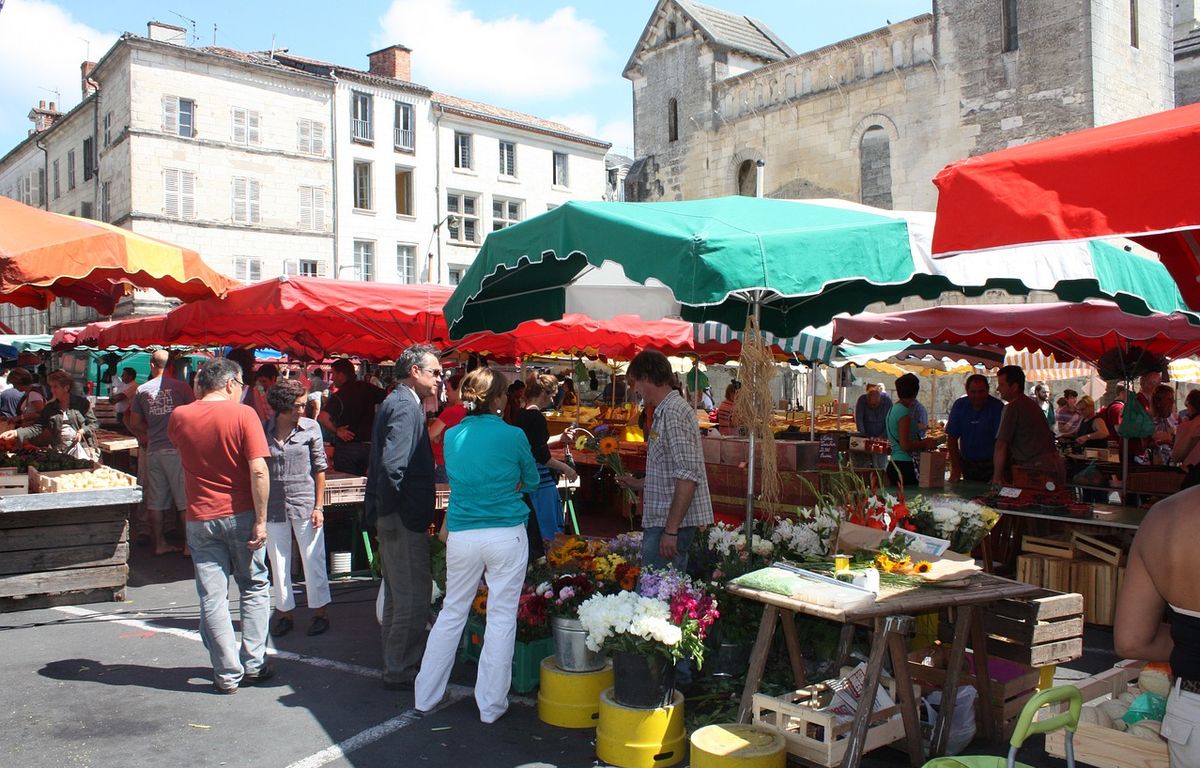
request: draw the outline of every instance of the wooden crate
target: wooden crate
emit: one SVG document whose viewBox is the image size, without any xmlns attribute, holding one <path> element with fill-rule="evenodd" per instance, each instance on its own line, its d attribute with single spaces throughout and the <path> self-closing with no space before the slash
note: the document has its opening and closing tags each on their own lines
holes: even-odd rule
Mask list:
<svg viewBox="0 0 1200 768">
<path fill-rule="evenodd" d="M 1037 554 L 1022 554 L 1017 557 L 1017 580 L 1029 584 L 1060 592 L 1066 592 L 1071 591 L 1070 580 L 1070 566 L 1073 561 L 1066 559 Z"/>
<path fill-rule="evenodd" d="M 1071 562 L 1071 589 L 1082 594 L 1084 598 L 1083 607 L 1084 620 L 1088 623 L 1108 626 L 1112 626 L 1115 620 L 1116 600 L 1124 567 L 1089 559 L 1082 559 Z"/>
<path fill-rule="evenodd" d="M 1006 738 L 1025 704 L 1036 691 L 1040 677 L 1040 671 L 1030 666 L 998 658 L 989 660 L 989 679 L 991 683 L 991 701 L 987 711 L 997 730 Z M 928 693 L 928 689 L 943 689 L 947 673 L 946 664 L 950 649 L 941 642 L 932 647 L 910 652 L 908 668 L 911 678 L 921 684 L 923 693 Z M 974 656 L 968 649 L 964 658 L 964 670 L 960 672 L 959 685 L 976 685 Z M 985 710 L 976 707 L 976 721 L 981 720 Z"/>
<path fill-rule="evenodd" d="M 1117 730 L 1080 722 L 1073 740 L 1075 762 L 1079 764 L 1103 768 L 1169 768 L 1167 741 L 1153 741 L 1139 738 Z M 1070 683 L 1080 689 L 1085 705 L 1123 694 L 1137 678 L 1143 666 L 1143 662 L 1121 661 L 1110 670 Z M 1065 733 L 1062 729 L 1045 735 L 1045 749 L 1049 755 L 1060 758 L 1065 758 Z"/>
<path fill-rule="evenodd" d="M 98 421 L 101 426 L 117 426 L 120 422 L 116 409 L 116 404 L 102 401 L 98 401 L 91 407 Z"/>
<path fill-rule="evenodd" d="M 1082 655 L 1082 643 L 1084 598 L 1080 594 L 1046 590 L 1029 598 L 1000 600 L 989 604 L 982 613 L 983 626 L 988 638 L 988 653 L 993 656 L 1033 667 L 1052 665 L 1075 659 Z"/>
<path fill-rule="evenodd" d="M 814 708 L 824 684 L 817 684 L 777 697 L 757 693 L 752 697 L 753 724 L 767 727 L 780 733 L 786 739 L 788 754 L 813 764 L 830 767 L 841 765 L 848 743 L 852 720 L 840 719 L 830 711 Z M 905 733 L 899 707 L 894 705 L 880 709 L 872 714 L 865 742 L 864 753 L 904 739 Z M 894 680 L 881 677 L 881 686 L 886 688 L 894 701 L 896 692 Z"/>
<path fill-rule="evenodd" d="M 23 495 L 29 493 L 29 478 L 28 474 L 0 474 L 0 496 L 17 495 Z"/>
<path fill-rule="evenodd" d="M 66 490 L 61 481 L 63 477 L 75 476 L 96 471 L 102 471 L 104 475 L 119 479 L 124 482 L 125 487 L 135 487 L 139 484 L 137 478 L 126 473 L 107 467 L 101 467 L 96 470 L 84 469 L 78 469 L 43 471 L 31 466 L 28 470 L 29 487 L 31 493 L 50 493 L 83 492 L 102 489 Z M 115 485 L 111 487 L 120 487 Z"/>
<path fill-rule="evenodd" d="M 1120 544 L 1100 538 L 1077 532 L 1072 532 L 1072 541 L 1077 554 L 1086 555 L 1115 566 L 1123 565 L 1127 550 Z"/>
<path fill-rule="evenodd" d="M 365 497 L 366 477 L 335 471 L 326 471 L 326 478 L 323 504 L 327 506 L 362 503 Z"/>
<path fill-rule="evenodd" d="M 1177 469 L 1166 467 L 1146 467 L 1144 468 L 1131 468 L 1128 477 L 1128 491 L 1170 495 L 1179 491 L 1186 474 Z"/>
<path fill-rule="evenodd" d="M 1023 535 L 1021 545 L 1021 553 L 1037 554 L 1066 559 L 1072 559 L 1075 555 L 1075 543 L 1069 538 L 1052 538 Z"/>
</svg>

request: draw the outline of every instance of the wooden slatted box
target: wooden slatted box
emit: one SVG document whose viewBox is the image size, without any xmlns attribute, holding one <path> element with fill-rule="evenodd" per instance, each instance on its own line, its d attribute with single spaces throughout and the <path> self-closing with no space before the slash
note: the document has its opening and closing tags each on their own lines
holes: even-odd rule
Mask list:
<svg viewBox="0 0 1200 768">
<path fill-rule="evenodd" d="M 1117 730 L 1080 721 L 1073 740 L 1075 763 L 1100 768 L 1169 768 L 1168 746 L 1165 740 L 1151 740 L 1139 738 Z M 1093 704 L 1108 698 L 1116 697 L 1128 690 L 1131 682 L 1135 682 L 1144 664 L 1137 661 L 1121 661 L 1111 669 L 1071 683 L 1080 689 L 1085 704 Z M 1062 729 L 1046 734 L 1044 747 L 1050 756 L 1065 758 L 1065 735 Z"/>
<path fill-rule="evenodd" d="M 754 724 L 768 727 L 778 732 L 785 738 L 788 754 L 809 763 L 830 767 L 840 765 L 847 749 L 852 721 L 840 721 L 831 711 L 815 708 L 822 692 L 823 684 L 816 684 L 777 697 L 759 693 L 753 696 L 752 712 Z M 904 738 L 905 734 L 899 707 L 894 705 L 874 712 L 867 732 L 864 753 L 891 744 Z M 894 680 L 883 676 L 880 683 L 896 701 L 896 688 Z"/>
<path fill-rule="evenodd" d="M 1054 665 L 1078 658 L 1082 655 L 1083 609 L 1083 598 L 1080 594 L 1046 590 L 1029 598 L 1000 600 L 990 604 L 982 612 L 984 629 L 988 636 L 988 652 L 993 656 L 1035 667 Z"/>
</svg>

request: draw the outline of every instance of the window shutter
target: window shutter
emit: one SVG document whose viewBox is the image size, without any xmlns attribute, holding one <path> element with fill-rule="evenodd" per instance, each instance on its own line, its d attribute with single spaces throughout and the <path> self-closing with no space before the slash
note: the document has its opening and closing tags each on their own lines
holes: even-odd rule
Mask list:
<svg viewBox="0 0 1200 768">
<path fill-rule="evenodd" d="M 283 274 L 286 276 L 299 276 L 299 261 L 296 259 L 286 259 L 284 262 L 284 267 Z"/>
<path fill-rule="evenodd" d="M 249 268 L 250 282 L 259 282 L 261 279 L 261 260 L 257 259 L 249 259 Z"/>
<path fill-rule="evenodd" d="M 303 119 L 297 120 L 297 149 L 302 152 L 309 152 L 312 142 L 312 130 L 313 126 L 310 120 Z"/>
<path fill-rule="evenodd" d="M 164 169 L 163 181 L 164 197 L 163 212 L 166 216 L 176 218 L 180 217 L 181 206 L 180 185 L 180 171 L 173 169 Z"/>
<path fill-rule="evenodd" d="M 245 223 L 248 217 L 247 208 L 247 200 L 246 179 L 242 177 L 234 177 L 232 180 L 232 217 L 235 222 Z"/>
<path fill-rule="evenodd" d="M 182 218 L 191 220 L 196 218 L 195 197 L 195 174 L 192 172 L 179 172 L 179 187 L 180 213 Z"/>
<path fill-rule="evenodd" d="M 247 139 L 247 113 L 244 109 L 238 108 L 232 108 L 232 141 L 236 143 L 246 143 Z"/>
<path fill-rule="evenodd" d="M 42 206 L 44 202 L 42 195 L 42 171 L 40 170 L 31 172 L 29 176 L 30 193 L 29 196 L 29 204 L 35 206 Z"/>
<path fill-rule="evenodd" d="M 167 133 L 177 134 L 178 130 L 178 98 L 170 96 L 164 96 L 162 100 L 162 130 Z"/>
<path fill-rule="evenodd" d="M 326 262 L 323 260 L 318 260 L 316 263 L 316 273 L 317 277 L 327 277 L 328 270 Z"/>
<path fill-rule="evenodd" d="M 324 139 L 325 127 L 323 123 L 311 122 L 311 151 L 313 154 L 324 155 Z"/>
<path fill-rule="evenodd" d="M 314 190 L 310 187 L 300 187 L 299 192 L 300 204 L 300 228 L 304 230 L 309 230 L 314 228 L 313 223 L 313 196 Z"/>
<path fill-rule="evenodd" d="M 260 210 L 260 182 L 257 180 L 248 180 L 249 204 L 249 217 L 250 223 L 260 223 L 261 219 Z"/>
<path fill-rule="evenodd" d="M 247 139 L 248 143 L 256 145 L 260 143 L 260 114 L 254 110 L 247 113 Z"/>
<path fill-rule="evenodd" d="M 312 188 L 312 203 L 313 229 L 320 231 L 325 231 L 325 190 L 322 188 Z"/>
</svg>

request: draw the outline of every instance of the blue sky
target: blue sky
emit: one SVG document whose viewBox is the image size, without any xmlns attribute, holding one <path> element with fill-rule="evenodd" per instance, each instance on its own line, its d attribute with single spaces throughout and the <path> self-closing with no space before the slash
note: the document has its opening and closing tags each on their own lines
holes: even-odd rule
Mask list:
<svg viewBox="0 0 1200 768">
<path fill-rule="evenodd" d="M 413 79 L 434 89 L 555 119 L 613 143 L 616 151 L 632 155 L 631 89 L 620 73 L 656 3 L 649 0 L 585 0 L 572 4 L 560 0 L 353 0 L 341 2 L 246 0 L 111 0 L 5 0 L 0 17 L 0 131 L 0 156 L 25 137 L 30 125 L 25 115 L 40 100 L 56 100 L 66 109 L 80 100 L 79 63 L 88 56 L 97 60 L 124 30 L 145 35 L 147 20 L 155 19 L 195 29 L 199 45 L 212 45 L 215 23 L 217 45 L 246 50 L 267 50 L 274 44 L 297 54 L 366 69 L 366 53 L 396 42 L 413 49 Z M 796 51 L 805 51 L 929 11 L 931 0 L 854 0 L 838 3 L 810 0 L 712 0 L 707 4 L 759 18 Z"/>
</svg>

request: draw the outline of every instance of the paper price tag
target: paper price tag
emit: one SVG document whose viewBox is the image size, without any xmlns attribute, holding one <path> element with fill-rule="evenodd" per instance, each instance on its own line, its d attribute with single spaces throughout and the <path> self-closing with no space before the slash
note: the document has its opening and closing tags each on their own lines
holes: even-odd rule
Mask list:
<svg viewBox="0 0 1200 768">
<path fill-rule="evenodd" d="M 1002 487 L 1000 490 L 998 495 L 1005 498 L 1016 498 L 1020 496 L 1023 489 L 1011 487 Z"/>
</svg>

